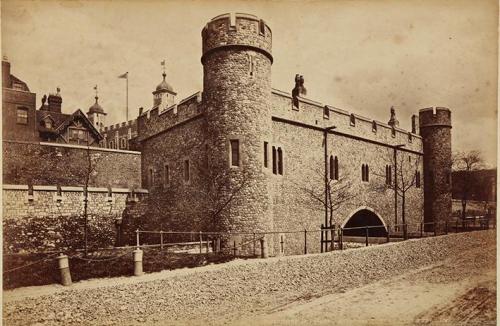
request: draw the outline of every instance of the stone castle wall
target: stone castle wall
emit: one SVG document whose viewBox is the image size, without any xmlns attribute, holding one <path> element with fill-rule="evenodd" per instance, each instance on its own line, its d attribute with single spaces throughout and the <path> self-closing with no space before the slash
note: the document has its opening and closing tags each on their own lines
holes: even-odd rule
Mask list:
<svg viewBox="0 0 500 326">
<path fill-rule="evenodd" d="M 102 187 L 139 188 L 141 184 L 141 156 L 139 152 L 115 150 L 92 147 L 88 148 L 83 146 L 34 142 L 3 141 L 3 184 L 29 184 L 71 186 L 76 185 L 83 186 L 85 182 L 85 175 L 90 174 L 89 186 Z M 90 156 L 91 162 L 91 168 L 89 169 L 88 160 Z"/>
<path fill-rule="evenodd" d="M 73 186 L 35 185 L 31 187 L 27 185 L 10 185 L 4 184 L 2 192 L 3 200 L 2 218 L 4 237 L 3 252 L 39 252 L 54 250 L 83 249 L 84 227 L 84 206 L 85 200 L 83 187 Z M 88 236 L 89 244 L 92 248 L 115 245 L 118 237 L 117 221 L 122 221 L 124 210 L 133 203 L 139 202 L 147 195 L 147 191 L 142 189 L 104 188 L 89 187 L 88 192 L 87 210 L 89 235 Z"/>
</svg>

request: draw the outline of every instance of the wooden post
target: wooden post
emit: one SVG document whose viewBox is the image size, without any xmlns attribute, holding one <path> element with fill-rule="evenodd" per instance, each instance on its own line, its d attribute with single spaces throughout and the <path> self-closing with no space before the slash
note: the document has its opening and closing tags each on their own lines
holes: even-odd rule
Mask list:
<svg viewBox="0 0 500 326">
<path fill-rule="evenodd" d="M 307 254 L 307 231 L 305 228 L 304 233 L 304 254 Z"/>
<path fill-rule="evenodd" d="M 369 239 L 369 231 L 367 226 L 365 229 L 365 242 L 367 247 L 369 243 L 368 237 Z"/>
<path fill-rule="evenodd" d="M 266 245 L 265 237 L 264 236 L 260 239 L 261 245 L 261 258 L 268 258 L 267 246 Z"/>
<path fill-rule="evenodd" d="M 388 240 L 385 242 L 389 243 L 390 241 L 390 226 L 387 226 L 387 236 L 386 240 Z"/>
<path fill-rule="evenodd" d="M 72 281 L 70 272 L 68 256 L 64 255 L 62 253 L 57 257 L 59 270 L 60 270 L 61 284 L 65 286 L 68 286 L 72 284 Z"/>
<path fill-rule="evenodd" d="M 236 252 L 237 250 L 236 246 L 236 242 L 234 239 L 233 244 L 233 255 L 236 256 Z"/>
<path fill-rule="evenodd" d="M 208 255 L 209 251 L 210 244 L 209 239 L 207 235 L 206 244 L 206 252 Z"/>
<path fill-rule="evenodd" d="M 203 232 L 199 231 L 199 249 L 201 255 L 202 252 L 202 233 Z"/>
<path fill-rule="evenodd" d="M 323 250 L 324 239 L 323 234 L 323 230 L 324 226 L 322 223 L 321 228 L 321 253 L 325 252 Z"/>
<path fill-rule="evenodd" d="M 163 250 L 163 231 L 160 231 L 160 249 Z"/>
<path fill-rule="evenodd" d="M 420 224 L 420 238 L 424 237 L 423 236 L 423 231 L 424 225 L 423 227 L 424 223 L 422 221 Z"/>
<path fill-rule="evenodd" d="M 438 223 L 436 222 L 433 223 L 434 227 L 434 236 L 437 236 L 437 229 Z"/>
<path fill-rule="evenodd" d="M 139 229 L 137 229 L 136 232 L 136 244 L 138 250 L 140 247 Z"/>
<path fill-rule="evenodd" d="M 340 250 L 343 250 L 343 229 L 341 226 L 340 228 L 339 232 L 340 230 L 339 244 Z"/>
<path fill-rule="evenodd" d="M 253 256 L 256 257 L 256 235 L 257 234 L 253 233 Z"/>
<path fill-rule="evenodd" d="M 216 242 L 216 252 L 219 253 L 220 253 L 221 249 L 221 238 L 219 237 L 217 237 Z"/>
</svg>

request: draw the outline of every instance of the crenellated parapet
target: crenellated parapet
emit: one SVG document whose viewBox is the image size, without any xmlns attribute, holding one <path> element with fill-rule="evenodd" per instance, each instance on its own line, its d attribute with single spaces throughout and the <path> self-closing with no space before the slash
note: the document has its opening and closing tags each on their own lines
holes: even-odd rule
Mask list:
<svg viewBox="0 0 500 326">
<path fill-rule="evenodd" d="M 206 56 L 212 53 L 220 50 L 237 49 L 250 49 L 261 53 L 268 57 L 271 62 L 273 61 L 272 52 L 272 33 L 270 27 L 261 19 L 254 15 L 239 13 L 233 13 L 220 15 L 212 19 L 202 30 L 202 36 L 203 42 L 202 47 L 203 55 L 201 60 L 204 65 Z"/>
<path fill-rule="evenodd" d="M 347 135 L 364 139 L 394 145 L 405 144 L 405 149 L 422 152 L 422 141 L 421 137 L 418 133 L 406 130 L 397 126 L 392 126 L 386 123 L 366 117 L 356 113 L 311 100 L 301 96 L 297 96 L 298 106 L 294 106 L 292 94 L 275 89 L 273 89 L 271 98 L 273 119 L 276 118 L 304 124 L 313 127 L 324 128 L 332 126 L 336 126 L 335 132 L 347 134 Z"/>
<path fill-rule="evenodd" d="M 143 140 L 159 133 L 170 129 L 175 126 L 201 114 L 202 114 L 201 97 L 201 92 L 197 92 L 181 101 L 177 104 L 171 106 L 160 112 L 158 107 L 155 107 L 150 110 L 143 112 L 141 112 L 137 120 L 138 134 L 139 140 Z"/>
</svg>

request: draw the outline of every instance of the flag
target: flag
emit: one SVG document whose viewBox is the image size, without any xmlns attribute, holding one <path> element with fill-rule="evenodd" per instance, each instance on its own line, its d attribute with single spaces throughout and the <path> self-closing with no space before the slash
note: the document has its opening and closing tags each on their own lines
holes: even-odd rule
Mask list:
<svg viewBox="0 0 500 326">
<path fill-rule="evenodd" d="M 117 77 L 119 78 L 123 78 L 127 79 L 128 77 L 128 72 L 127 72 L 119 76 Z"/>
<path fill-rule="evenodd" d="M 162 62 L 161 60 L 161 65 L 164 66 L 165 66 L 165 60 L 163 60 Z"/>
</svg>

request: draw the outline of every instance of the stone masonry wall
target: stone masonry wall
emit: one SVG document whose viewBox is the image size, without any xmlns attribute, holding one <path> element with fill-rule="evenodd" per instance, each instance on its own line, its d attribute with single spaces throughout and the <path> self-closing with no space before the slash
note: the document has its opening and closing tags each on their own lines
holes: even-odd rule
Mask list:
<svg viewBox="0 0 500 326">
<path fill-rule="evenodd" d="M 124 151 L 95 148 L 88 149 L 83 146 L 65 146 L 46 143 L 3 141 L 3 184 L 27 184 L 71 186 L 75 185 L 84 186 L 88 168 L 88 159 L 90 154 L 91 161 L 90 186 L 102 187 L 140 188 L 140 172 L 141 156 L 139 152 Z"/>
<path fill-rule="evenodd" d="M 284 154 L 284 176 L 271 175 L 273 188 L 274 218 L 274 230 L 318 230 L 324 221 L 324 206 L 309 195 L 304 189 L 324 189 L 324 159 L 323 132 L 282 122 L 273 122 L 273 145 L 282 147 Z M 381 217 L 386 225 L 391 226 L 395 225 L 394 200 L 394 190 L 384 188 L 385 180 L 385 166 L 393 164 L 393 149 L 337 135 L 331 134 L 328 137 L 328 155 L 337 156 L 339 161 L 339 176 L 341 183 L 351 183 L 349 194 L 356 195 L 340 206 L 334 215 L 334 224 L 343 225 L 360 208 L 369 207 Z M 423 179 L 421 188 L 412 187 L 406 194 L 406 223 L 420 223 L 423 219 Z M 409 170 L 408 176 L 415 172 L 413 168 L 416 163 L 422 172 L 422 162 L 420 155 L 398 152 L 399 158 L 404 160 L 403 167 Z M 287 235 L 287 253 L 300 253 L 303 249 L 303 235 Z M 370 173 L 369 182 L 361 182 L 361 164 L 368 164 Z M 311 252 L 319 251 L 319 233 L 309 234 L 308 239 L 318 245 L 310 247 Z M 402 223 L 401 218 L 401 198 L 398 198 L 398 223 Z M 416 231 L 419 225 L 412 225 L 408 231 Z M 279 247 L 279 241 L 275 238 L 274 245 Z"/>
<path fill-rule="evenodd" d="M 4 184 L 2 192 L 2 211 L 4 231 L 4 249 L 10 252 L 27 251 L 43 251 L 65 247 L 81 248 L 81 242 L 83 231 L 84 201 L 83 187 L 63 186 L 58 193 L 58 186 L 41 186 L 35 185 L 32 190 L 26 185 L 8 185 Z M 95 245 L 114 245 L 116 236 L 115 220 L 121 220 L 125 208 L 132 202 L 143 200 L 148 191 L 137 189 L 132 194 L 130 189 L 116 188 L 101 188 L 89 187 L 87 210 L 91 234 L 89 239 Z"/>
</svg>

